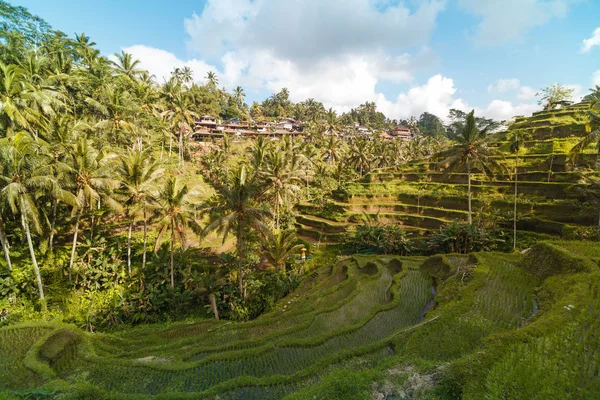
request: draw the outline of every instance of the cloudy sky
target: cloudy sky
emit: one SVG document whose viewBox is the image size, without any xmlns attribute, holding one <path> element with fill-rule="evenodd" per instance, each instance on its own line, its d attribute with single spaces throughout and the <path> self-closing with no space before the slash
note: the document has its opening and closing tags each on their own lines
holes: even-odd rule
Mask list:
<svg viewBox="0 0 600 400">
<path fill-rule="evenodd" d="M 534 93 L 540 88 L 556 82 L 572 86 L 578 98 L 595 84 L 600 84 L 600 0 L 170 0 L 114 0 L 92 1 L 68 0 L 21 0 L 13 2 L 44 18 L 56 28 L 71 34 L 86 32 L 106 56 L 123 50 L 132 54 L 161 81 L 176 67 L 190 66 L 198 82 L 203 82 L 207 71 L 216 71 L 224 88 L 244 87 L 248 101 L 261 100 L 284 87 L 290 90 L 292 100 L 301 101 L 312 97 L 341 112 L 371 100 L 390 118 L 404 118 L 427 111 L 445 117 L 449 108 L 472 109 L 491 118 L 506 119 L 538 110 Z"/>
</svg>

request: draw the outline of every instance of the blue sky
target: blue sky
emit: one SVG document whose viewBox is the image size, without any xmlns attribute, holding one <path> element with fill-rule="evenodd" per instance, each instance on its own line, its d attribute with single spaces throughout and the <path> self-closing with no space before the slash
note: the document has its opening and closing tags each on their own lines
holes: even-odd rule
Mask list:
<svg viewBox="0 0 600 400">
<path fill-rule="evenodd" d="M 189 65 L 200 83 L 209 69 L 218 73 L 221 85 L 229 89 L 239 85 L 245 88 L 247 101 L 260 100 L 283 87 L 288 87 L 295 102 L 312 97 L 342 112 L 365 101 L 374 101 L 391 118 L 405 118 L 426 111 L 444 116 L 449 108 L 476 108 L 479 113 L 503 119 L 537 110 L 535 91 L 554 82 L 572 85 L 577 96 L 585 93 L 595 83 L 600 84 L 600 29 L 600 0 L 327 0 L 181 0 L 173 1 L 107 0 L 101 1 L 49 0 L 21 0 L 15 2 L 48 21 L 52 26 L 69 34 L 86 32 L 106 55 L 126 49 L 160 80 L 176 66 Z"/>
</svg>

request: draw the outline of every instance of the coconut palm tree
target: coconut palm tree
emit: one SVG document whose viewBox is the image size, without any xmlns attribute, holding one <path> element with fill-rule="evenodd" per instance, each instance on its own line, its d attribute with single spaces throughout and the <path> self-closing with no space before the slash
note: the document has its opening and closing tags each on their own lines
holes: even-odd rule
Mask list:
<svg viewBox="0 0 600 400">
<path fill-rule="evenodd" d="M 262 240 L 263 257 L 273 266 L 277 269 L 284 270 L 286 262 L 293 258 L 295 252 L 299 251 L 304 246 L 301 244 L 297 244 L 297 238 L 295 232 L 292 230 L 268 232 L 261 238 Z"/>
<path fill-rule="evenodd" d="M 152 196 L 150 192 L 151 185 L 157 177 L 159 172 L 158 164 L 153 158 L 150 149 L 143 150 L 140 144 L 133 149 L 130 149 L 125 155 L 120 158 L 121 164 L 119 169 L 119 173 L 121 178 L 121 186 L 125 193 L 126 197 L 125 205 L 129 221 L 127 245 L 127 261 L 128 271 L 131 276 L 131 241 L 133 225 L 137 214 L 141 214 L 144 223 L 143 232 L 143 245 L 142 268 L 145 268 L 146 258 L 148 211 L 152 202 Z"/>
<path fill-rule="evenodd" d="M 449 135 L 455 144 L 443 152 L 439 155 L 445 157 L 441 164 L 446 173 L 452 173 L 458 170 L 466 170 L 468 182 L 468 223 L 472 225 L 472 205 L 471 176 L 474 169 L 477 169 L 486 175 L 490 175 L 496 170 L 500 170 L 505 167 L 492 157 L 500 154 L 498 151 L 488 146 L 486 141 L 487 137 L 488 127 L 479 130 L 472 110 L 466 117 L 465 121 L 456 125 L 454 130 Z"/>
<path fill-rule="evenodd" d="M 244 290 L 243 267 L 248 235 L 251 229 L 265 231 L 264 221 L 271 214 L 268 210 L 260 207 L 255 198 L 258 191 L 255 182 L 248 177 L 246 167 L 242 165 L 230 175 L 228 184 L 217 188 L 217 194 L 211 198 L 205 203 L 203 213 L 209 215 L 210 223 L 205 229 L 205 233 L 215 231 L 222 236 L 224 243 L 229 234 L 234 232 L 236 236 L 236 244 L 238 263 L 238 284 L 240 295 L 244 299 Z"/>
<path fill-rule="evenodd" d="M 199 294 L 206 294 L 208 298 L 210 306 L 212 310 L 216 320 L 220 320 L 217 302 L 217 296 L 220 296 L 222 288 L 227 284 L 227 280 L 225 279 L 226 271 L 222 268 L 209 268 L 207 267 L 200 276 L 199 283 L 201 287 L 198 291 Z"/>
<path fill-rule="evenodd" d="M 288 155 L 288 153 L 280 151 L 270 151 L 267 156 L 266 168 L 259 173 L 265 182 L 265 193 L 273 198 L 275 205 L 276 231 L 279 231 L 279 223 L 281 210 L 281 206 L 286 204 L 288 198 L 301 190 L 302 179 L 299 175 L 300 170 L 297 164 L 297 160 Z"/>
<path fill-rule="evenodd" d="M 365 173 L 370 171 L 371 165 L 371 152 L 372 142 L 364 139 L 356 139 L 351 143 L 350 150 L 348 156 L 348 161 L 360 175 L 362 177 Z"/>
<path fill-rule="evenodd" d="M 233 97 L 234 96 L 237 105 L 239 109 L 241 109 L 246 95 L 242 87 L 238 86 L 234 89 Z"/>
<path fill-rule="evenodd" d="M 170 233 L 170 241 L 169 245 L 170 257 L 170 285 L 174 288 L 174 245 L 179 240 L 181 248 L 186 249 L 187 231 L 190 230 L 197 234 L 201 234 L 202 230 L 200 226 L 194 219 L 195 211 L 193 206 L 189 199 L 189 190 L 187 185 L 181 185 L 176 177 L 169 177 L 165 184 L 155 196 L 157 204 L 158 220 L 157 225 L 158 233 L 155 244 L 154 251 L 157 252 L 164 240 L 168 237 L 166 233 Z"/>
<path fill-rule="evenodd" d="M 516 235 L 517 231 L 517 207 L 518 185 L 519 151 L 523 148 L 527 135 L 522 131 L 518 130 L 514 130 L 509 133 L 508 140 L 510 144 L 510 152 L 515 154 L 514 182 L 514 199 L 513 222 L 513 250 L 516 249 L 517 237 Z"/>
<path fill-rule="evenodd" d="M 271 147 L 271 141 L 266 140 L 263 136 L 259 136 L 253 143 L 251 148 L 249 157 L 250 161 L 250 165 L 255 173 L 257 173 L 262 170 L 265 162 L 266 157 Z"/>
<path fill-rule="evenodd" d="M 48 193 L 60 200 L 75 205 L 76 201 L 74 196 L 67 191 L 63 190 L 53 176 L 46 174 L 44 154 L 36 141 L 28 134 L 20 134 L 11 139 L 3 139 L 0 145 L 0 202 L 7 205 L 13 214 L 20 216 L 21 224 L 28 246 L 35 274 L 42 307 L 45 309 L 43 285 L 32 239 L 32 226 L 36 233 L 41 233 L 42 225 L 37 200 L 40 193 Z"/>
<path fill-rule="evenodd" d="M 113 177 L 115 168 L 113 162 L 115 155 L 107 155 L 102 151 L 96 150 L 88 139 L 83 135 L 77 139 L 75 144 L 70 146 L 69 153 L 69 163 L 73 172 L 72 180 L 78 202 L 73 211 L 75 215 L 75 225 L 69 267 L 69 272 L 72 268 L 75 258 L 80 222 L 84 212 L 93 210 L 97 207 L 101 200 L 114 211 L 118 212 L 122 211 L 122 206 L 113 196 L 114 189 L 118 187 L 119 181 Z M 91 230 L 93 233 L 93 219 Z"/>
<path fill-rule="evenodd" d="M 334 162 L 338 162 L 342 157 L 344 153 L 344 147 L 343 142 L 333 135 L 330 135 L 327 139 L 323 148 L 323 153 L 330 167 Z"/>
<path fill-rule="evenodd" d="M 135 81 L 141 74 L 143 70 L 139 68 L 140 64 L 140 61 L 133 58 L 132 54 L 123 51 L 120 54 L 115 52 L 116 61 L 111 61 L 110 63 L 115 69 L 121 75 L 126 77 L 132 81 Z"/>
<path fill-rule="evenodd" d="M 208 84 L 211 88 L 216 89 L 218 85 L 219 81 L 216 73 L 212 71 L 208 71 L 206 78 Z"/>
<path fill-rule="evenodd" d="M 4 131 L 6 136 L 11 136 L 19 129 L 25 129 L 33 131 L 38 127 L 43 117 L 39 111 L 33 104 L 47 96 L 38 90 L 27 79 L 22 68 L 16 65 L 6 65 L 0 62 L 0 131 Z"/>
<path fill-rule="evenodd" d="M 193 105 L 190 98 L 186 94 L 186 93 L 180 90 L 176 93 L 170 106 L 163 114 L 163 117 L 170 123 L 172 132 L 178 137 L 179 153 L 179 166 L 181 169 L 184 165 L 184 157 L 185 153 L 184 148 L 184 137 L 192 132 L 195 118 L 198 118 L 197 114 L 191 110 Z"/>
</svg>

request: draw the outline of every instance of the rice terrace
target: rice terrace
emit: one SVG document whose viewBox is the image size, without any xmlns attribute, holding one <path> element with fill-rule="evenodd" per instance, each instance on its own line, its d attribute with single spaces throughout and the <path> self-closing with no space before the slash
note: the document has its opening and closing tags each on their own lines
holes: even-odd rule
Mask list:
<svg viewBox="0 0 600 400">
<path fill-rule="evenodd" d="M 0 399 L 293 399 L 438 400 L 600 399 L 600 26 L 600 3 L 562 0 L 512 2 L 456 0 L 400 1 L 232 0 L 92 2 L 0 1 Z"/>
</svg>

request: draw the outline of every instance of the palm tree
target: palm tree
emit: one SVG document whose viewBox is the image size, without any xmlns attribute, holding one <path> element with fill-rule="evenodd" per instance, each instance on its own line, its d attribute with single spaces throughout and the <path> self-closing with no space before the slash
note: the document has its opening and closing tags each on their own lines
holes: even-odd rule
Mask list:
<svg viewBox="0 0 600 400">
<path fill-rule="evenodd" d="M 187 84 L 193 81 L 193 73 L 190 67 L 188 66 L 183 67 L 185 68 L 175 68 L 175 69 L 172 74 L 176 79 L 178 82 Z"/>
<path fill-rule="evenodd" d="M 517 237 L 516 235 L 517 231 L 517 207 L 518 185 L 518 172 L 519 156 L 519 152 L 524 145 L 526 136 L 522 131 L 518 130 L 514 130 L 509 134 L 508 139 L 510 146 L 510 152 L 515 154 L 515 159 L 514 178 L 515 182 L 514 187 L 514 199 L 513 222 L 513 250 L 516 249 Z"/>
<path fill-rule="evenodd" d="M 163 113 L 163 117 L 170 122 L 172 131 L 175 133 L 178 138 L 179 150 L 179 166 L 181 169 L 184 165 L 184 136 L 185 136 L 193 131 L 192 127 L 197 114 L 190 109 L 192 108 L 191 99 L 182 91 L 180 91 L 175 94 L 170 108 Z"/>
<path fill-rule="evenodd" d="M 216 89 L 218 85 L 219 81 L 216 73 L 212 71 L 208 71 L 206 78 L 207 81 L 209 86 L 214 89 Z"/>
<path fill-rule="evenodd" d="M 244 91 L 242 87 L 238 86 L 234 89 L 234 92 L 233 94 L 236 101 L 236 103 L 239 109 L 241 109 L 244 102 L 245 96 L 246 96 Z"/>
<path fill-rule="evenodd" d="M 285 204 L 289 196 L 294 194 L 300 191 L 302 181 L 299 175 L 299 169 L 297 165 L 297 160 L 293 163 L 293 158 L 288 155 L 288 153 L 279 151 L 273 151 L 268 153 L 266 167 L 260 174 L 264 178 L 266 185 L 266 193 L 271 195 L 275 204 L 276 231 L 279 231 L 280 210 L 281 206 Z"/>
<path fill-rule="evenodd" d="M 34 139 L 27 134 L 20 134 L 11 139 L 4 139 L 0 145 L 1 152 L 0 157 L 1 162 L 0 177 L 0 201 L 8 206 L 12 213 L 20 215 L 22 229 L 27 242 L 36 278 L 39 294 L 43 309 L 45 309 L 43 284 L 33 245 L 31 230 L 32 225 L 37 233 L 41 233 L 41 223 L 38 206 L 36 201 L 38 196 L 41 192 L 48 193 L 62 201 L 75 205 L 76 201 L 73 195 L 62 189 L 53 177 L 46 174 L 45 161 L 43 157 L 43 153 Z"/>
<path fill-rule="evenodd" d="M 334 135 L 330 135 L 327 140 L 323 149 L 324 156 L 325 156 L 329 165 L 331 166 L 333 162 L 338 162 L 341 158 L 344 152 L 343 142 L 335 137 Z"/>
<path fill-rule="evenodd" d="M 371 150 L 372 144 L 370 141 L 363 139 L 358 139 L 353 141 L 351 145 L 350 150 L 348 157 L 349 162 L 360 175 L 362 177 L 365 173 L 369 171 L 371 167 Z"/>
<path fill-rule="evenodd" d="M 476 168 L 485 174 L 490 175 L 496 170 L 503 169 L 503 166 L 492 157 L 495 155 L 500 155 L 498 151 L 488 147 L 486 143 L 488 128 L 478 129 L 473 110 L 466 117 L 465 121 L 456 125 L 455 131 L 451 132 L 450 137 L 456 143 L 451 147 L 439 155 L 446 157 L 441 164 L 447 174 L 457 171 L 466 169 L 468 181 L 468 214 L 469 224 L 472 224 L 472 207 L 471 176 L 473 169 Z"/>
<path fill-rule="evenodd" d="M 156 179 L 159 172 L 158 167 L 158 163 L 153 159 L 151 151 L 144 150 L 140 146 L 129 150 L 121 159 L 121 165 L 119 171 L 121 178 L 121 183 L 127 197 L 125 203 L 129 220 L 127 247 L 127 261 L 128 271 L 131 276 L 131 240 L 133 224 L 137 213 L 141 212 L 144 224 L 143 235 L 143 248 L 142 269 L 145 269 L 146 258 L 148 209 L 152 201 L 150 191 L 150 184 Z"/>
<path fill-rule="evenodd" d="M 118 180 L 114 179 L 114 167 L 112 163 L 114 156 L 105 154 L 101 151 L 97 151 L 83 134 L 70 149 L 69 160 L 73 173 L 73 183 L 78 201 L 78 206 L 74 208 L 75 218 L 75 223 L 71 254 L 69 265 L 69 271 L 72 269 L 75 258 L 80 221 L 84 211 L 91 211 L 98 205 L 101 200 L 115 211 L 120 212 L 122 208 L 120 204 L 112 196 L 112 192 L 118 185 Z M 91 230 L 93 231 L 93 221 Z"/>
<path fill-rule="evenodd" d="M 98 99 L 88 98 L 85 101 L 94 109 L 96 113 L 101 115 L 100 120 L 96 123 L 94 127 L 108 133 L 111 140 L 116 143 L 128 142 L 131 135 L 136 131 L 137 127 L 132 121 L 132 116 L 135 109 L 130 96 L 123 88 L 108 85 L 102 87 L 98 94 Z M 122 134 L 126 135 L 124 138 Z"/>
<path fill-rule="evenodd" d="M 339 130 L 339 123 L 338 118 L 335 111 L 331 108 L 329 108 L 325 115 L 326 122 L 328 127 L 327 128 L 327 129 L 332 135 L 337 133 Z"/>
<path fill-rule="evenodd" d="M 284 270 L 286 262 L 290 260 L 294 255 L 298 251 L 304 246 L 301 244 L 295 244 L 297 240 L 296 233 L 292 230 L 285 231 L 267 232 L 265 236 L 262 239 L 263 257 L 272 265 L 277 269 Z"/>
<path fill-rule="evenodd" d="M 0 127 L 2 131 L 6 132 L 6 136 L 10 136 L 20 128 L 35 131 L 35 129 L 42 120 L 42 114 L 32 105 L 42 97 L 46 97 L 44 93 L 39 91 L 27 80 L 23 70 L 18 65 L 6 65 L 0 62 Z"/>
<path fill-rule="evenodd" d="M 159 220 L 157 224 L 158 230 L 154 251 L 157 252 L 166 237 L 166 233 L 170 233 L 170 285 L 174 288 L 174 245 L 178 239 L 183 250 L 186 246 L 187 230 L 190 229 L 197 234 L 201 234 L 201 228 L 194 218 L 195 213 L 192 204 L 189 200 L 189 190 L 187 185 L 180 185 L 176 177 L 169 177 L 159 192 L 156 196 L 156 201 L 158 205 Z"/>
<path fill-rule="evenodd" d="M 261 171 L 264 165 L 266 157 L 271 146 L 271 142 L 267 140 L 262 136 L 259 136 L 253 143 L 250 152 L 250 164 L 255 173 Z M 224 138 L 228 136 L 225 134 Z"/>
<path fill-rule="evenodd" d="M 225 272 L 223 268 L 212 269 L 207 268 L 200 277 L 200 281 L 201 287 L 198 294 L 207 294 L 210 305 L 216 320 L 220 320 L 217 302 L 217 296 L 220 296 L 222 287 L 226 285 Z"/>
<path fill-rule="evenodd" d="M 205 233 L 215 231 L 222 236 L 224 243 L 230 232 L 235 232 L 238 263 L 238 285 L 241 298 L 245 298 L 244 293 L 243 266 L 247 239 L 250 229 L 265 231 L 264 221 L 270 215 L 269 211 L 259 206 L 254 198 L 257 193 L 256 184 L 248 178 L 245 166 L 240 166 L 229 178 L 229 182 L 224 186 L 217 188 L 217 194 L 205 202 L 204 213 L 209 215 L 211 220 L 209 224 L 205 229 Z"/>
<path fill-rule="evenodd" d="M 111 65 L 114 67 L 117 72 L 126 77 L 132 81 L 135 81 L 137 77 L 141 74 L 143 70 L 139 68 L 140 64 L 140 60 L 134 60 L 132 54 L 122 51 L 120 54 L 116 53 L 114 55 L 117 59 L 117 61 L 111 61 Z"/>
</svg>

